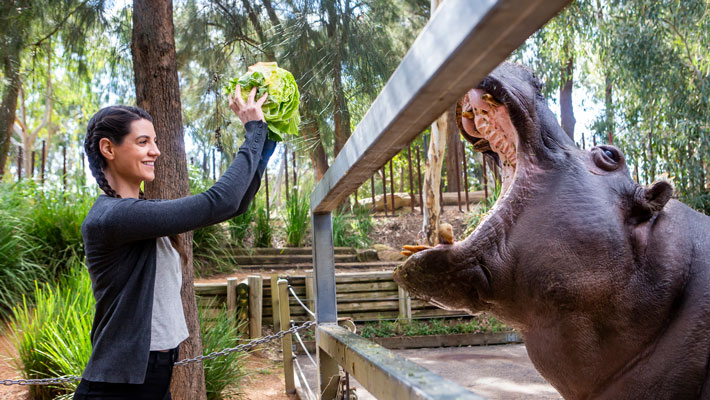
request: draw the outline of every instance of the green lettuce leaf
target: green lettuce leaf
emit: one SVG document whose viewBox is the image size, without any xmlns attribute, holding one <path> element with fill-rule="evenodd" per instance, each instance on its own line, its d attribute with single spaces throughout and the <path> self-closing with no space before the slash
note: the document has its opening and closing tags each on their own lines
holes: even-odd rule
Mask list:
<svg viewBox="0 0 710 400">
<path fill-rule="evenodd" d="M 246 101 L 249 93 L 253 87 L 257 87 L 256 99 L 260 98 L 264 93 L 268 93 L 268 97 L 262 108 L 269 131 L 269 139 L 282 142 L 284 135 L 297 136 L 300 122 L 299 105 L 299 91 L 293 75 L 288 71 L 278 67 L 276 62 L 260 62 L 249 67 L 247 72 L 238 78 L 231 79 L 226 87 L 227 93 L 232 94 L 239 83 L 241 90 L 241 98 Z"/>
</svg>

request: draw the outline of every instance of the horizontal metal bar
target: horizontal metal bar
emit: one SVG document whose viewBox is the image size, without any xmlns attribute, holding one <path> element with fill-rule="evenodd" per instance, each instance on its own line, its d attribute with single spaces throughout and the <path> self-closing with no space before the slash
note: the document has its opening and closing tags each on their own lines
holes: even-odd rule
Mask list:
<svg viewBox="0 0 710 400">
<path fill-rule="evenodd" d="M 379 399 L 435 399 L 439 400 L 450 399 L 467 400 L 482 399 L 459 385 L 441 377 L 420 366 L 373 342 L 359 336 L 340 326 L 328 324 L 318 326 L 316 334 L 318 346 L 337 362 L 374 396 Z"/>
<path fill-rule="evenodd" d="M 311 198 L 311 206 L 314 214 L 332 211 L 375 172 L 402 149 L 469 89 L 475 86 L 500 63 L 504 60 L 532 34 L 571 1 L 569 0 L 446 0 L 420 34 L 331 166 L 315 188 Z"/>
</svg>

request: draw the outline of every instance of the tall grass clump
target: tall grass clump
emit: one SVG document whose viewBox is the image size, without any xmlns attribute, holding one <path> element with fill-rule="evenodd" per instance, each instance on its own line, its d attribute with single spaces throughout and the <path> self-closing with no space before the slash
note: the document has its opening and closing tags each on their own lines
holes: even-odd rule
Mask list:
<svg viewBox="0 0 710 400">
<path fill-rule="evenodd" d="M 31 253 L 43 250 L 29 241 L 23 234 L 21 228 L 24 224 L 21 218 L 14 215 L 8 210 L 0 209 L 0 317 L 4 319 L 9 316 L 12 308 L 15 304 L 22 302 L 24 293 L 29 293 L 33 291 L 35 281 L 43 275 L 44 271 L 40 265 L 32 261 Z"/>
<path fill-rule="evenodd" d="M 307 231 L 310 219 L 310 210 L 309 199 L 306 189 L 300 192 L 294 191 L 288 198 L 286 202 L 286 208 L 284 218 L 284 223 L 286 234 L 286 245 L 290 247 L 300 247 L 302 244 Z"/>
<path fill-rule="evenodd" d="M 239 247 L 244 247 L 244 241 L 255 218 L 256 212 L 255 201 L 252 201 L 245 213 L 232 218 L 227 221 L 228 231 L 233 244 Z"/>
<path fill-rule="evenodd" d="M 31 307 L 26 298 L 13 309 L 9 323 L 11 340 L 18 352 L 16 367 L 25 379 L 46 378 L 71 375 L 80 376 L 91 354 L 90 332 L 93 319 L 95 303 L 91 288 L 91 282 L 86 268 L 81 264 L 75 264 L 69 272 L 59 280 L 58 284 L 44 287 L 35 286 L 34 293 L 35 305 Z M 63 395 L 69 399 L 79 382 L 68 382 L 54 386 L 30 386 L 30 392 L 35 400 L 52 399 Z"/>
<path fill-rule="evenodd" d="M 233 250 L 229 245 L 230 238 L 228 232 L 222 224 L 216 224 L 197 229 L 193 233 L 193 264 L 196 278 L 202 277 L 221 272 L 226 272 L 234 270 L 236 263 L 235 256 Z"/>
<path fill-rule="evenodd" d="M 226 398 L 230 398 L 238 392 L 240 381 L 247 373 L 245 366 L 246 360 L 246 353 L 234 352 L 227 355 L 204 361 L 204 368 L 207 400 L 220 400 Z M 242 313 L 232 313 L 223 307 L 216 316 L 210 317 L 206 313 L 207 308 L 199 307 L 199 314 L 204 354 L 237 346 L 240 340 L 241 332 L 246 321 L 236 318 Z"/>
<path fill-rule="evenodd" d="M 274 228 L 270 220 L 266 207 L 265 200 L 255 199 L 253 203 L 255 207 L 255 220 L 253 228 L 254 247 L 262 248 L 271 247 Z"/>
<path fill-rule="evenodd" d="M 362 207 L 355 207 L 354 214 L 337 210 L 333 213 L 332 221 L 333 229 L 333 238 L 335 247 L 347 247 L 364 248 L 368 247 L 371 243 L 368 235 L 372 229 L 373 224 L 368 210 Z"/>
</svg>

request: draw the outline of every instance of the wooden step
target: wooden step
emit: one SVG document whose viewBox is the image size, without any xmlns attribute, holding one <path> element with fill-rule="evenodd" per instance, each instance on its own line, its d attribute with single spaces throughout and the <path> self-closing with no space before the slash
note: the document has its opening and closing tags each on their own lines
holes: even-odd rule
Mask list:
<svg viewBox="0 0 710 400">
<path fill-rule="evenodd" d="M 376 261 L 372 262 L 335 262 L 335 268 L 366 269 L 373 269 L 377 268 L 386 269 L 392 269 L 403 263 L 400 261 Z M 276 264 L 254 265 L 239 265 L 238 268 L 244 270 L 287 270 L 291 269 L 296 270 L 306 270 L 313 269 L 313 263 L 299 263 L 297 264 Z"/>
<path fill-rule="evenodd" d="M 287 247 L 285 248 L 234 248 L 234 254 L 238 256 L 270 255 L 312 255 L 312 247 L 305 247 L 291 248 Z M 334 247 L 334 254 L 357 254 L 357 251 L 351 247 Z"/>
<path fill-rule="evenodd" d="M 285 255 L 241 255 L 233 257 L 238 265 L 261 265 L 284 264 L 312 264 L 312 254 L 305 255 L 293 254 L 287 254 Z M 358 262 L 357 254 L 335 254 L 335 263 L 350 262 Z"/>
</svg>

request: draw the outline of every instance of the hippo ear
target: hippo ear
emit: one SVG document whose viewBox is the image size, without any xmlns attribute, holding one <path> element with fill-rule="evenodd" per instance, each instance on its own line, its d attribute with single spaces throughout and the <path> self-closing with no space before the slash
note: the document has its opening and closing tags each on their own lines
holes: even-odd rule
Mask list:
<svg viewBox="0 0 710 400">
<path fill-rule="evenodd" d="M 638 187 L 635 193 L 632 209 L 632 217 L 639 223 L 648 220 L 662 210 L 665 205 L 671 198 L 673 191 L 672 185 L 665 181 L 660 181 L 653 184 L 650 188 Z"/>
</svg>

